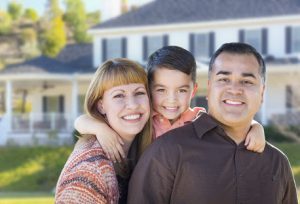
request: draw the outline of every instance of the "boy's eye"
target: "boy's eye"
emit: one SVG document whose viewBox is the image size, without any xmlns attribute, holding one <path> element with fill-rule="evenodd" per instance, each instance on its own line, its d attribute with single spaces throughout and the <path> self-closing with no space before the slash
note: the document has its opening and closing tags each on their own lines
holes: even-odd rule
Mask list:
<svg viewBox="0 0 300 204">
<path fill-rule="evenodd" d="M 156 89 L 156 92 L 164 92 L 166 90 L 164 89 Z"/>
<path fill-rule="evenodd" d="M 183 89 L 179 89 L 179 93 L 187 93 L 188 91 L 189 90 Z"/>
</svg>

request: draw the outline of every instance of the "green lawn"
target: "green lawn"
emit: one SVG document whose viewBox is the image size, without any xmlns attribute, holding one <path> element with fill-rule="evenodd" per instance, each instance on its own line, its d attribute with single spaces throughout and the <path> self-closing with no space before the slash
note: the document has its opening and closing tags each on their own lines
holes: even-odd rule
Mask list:
<svg viewBox="0 0 300 204">
<path fill-rule="evenodd" d="M 54 202 L 54 195 L 45 193 L 0 193 L 0 203 L 3 204 L 35 204 L 39 203 L 44 204 L 53 204 Z"/>
<path fill-rule="evenodd" d="M 0 148 L 0 204 L 30 204 L 41 203 L 46 204 L 54 203 L 54 196 L 52 192 L 62 168 L 73 148 L 74 147 L 61 147 L 57 148 L 51 147 L 36 147 L 32 148 L 18 147 L 13 147 L 9 148 Z M 300 144 L 290 143 L 278 143 L 273 145 L 275 145 L 287 155 L 290 161 L 293 171 L 298 189 L 298 199 L 300 196 Z"/>
</svg>

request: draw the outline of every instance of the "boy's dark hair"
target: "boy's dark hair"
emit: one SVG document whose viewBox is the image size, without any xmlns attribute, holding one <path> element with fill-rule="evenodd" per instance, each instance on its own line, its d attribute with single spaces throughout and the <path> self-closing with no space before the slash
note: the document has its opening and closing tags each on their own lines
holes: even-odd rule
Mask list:
<svg viewBox="0 0 300 204">
<path fill-rule="evenodd" d="M 221 46 L 213 55 L 211 58 L 209 65 L 209 72 L 208 74 L 209 78 L 212 71 L 212 68 L 217 57 L 223 52 L 235 54 L 244 54 L 253 55 L 256 59 L 260 67 L 260 74 L 264 83 L 265 82 L 266 74 L 266 70 L 265 63 L 262 57 L 257 51 L 255 48 L 248 44 L 244 43 L 237 42 L 233 42 L 231 43 L 226 43 Z"/>
<path fill-rule="evenodd" d="M 153 81 L 154 71 L 160 68 L 166 68 L 172 70 L 177 70 L 182 72 L 188 75 L 191 75 L 191 78 L 194 83 L 196 82 L 196 62 L 194 57 L 193 54 L 186 50 L 180 47 L 176 46 L 166 46 L 159 49 L 150 55 L 148 59 L 147 68 L 146 66 L 148 77 L 148 82 L 151 84 Z"/>
</svg>

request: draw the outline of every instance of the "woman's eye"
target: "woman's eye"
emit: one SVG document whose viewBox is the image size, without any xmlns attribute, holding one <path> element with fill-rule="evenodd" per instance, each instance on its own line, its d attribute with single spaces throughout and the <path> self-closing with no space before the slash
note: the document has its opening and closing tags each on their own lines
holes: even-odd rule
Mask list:
<svg viewBox="0 0 300 204">
<path fill-rule="evenodd" d="M 135 93 L 137 94 L 135 95 L 146 95 L 146 92 L 140 91 Z"/>
<path fill-rule="evenodd" d="M 116 94 L 118 95 L 114 95 L 113 98 L 123 98 L 125 96 L 122 94 Z"/>
</svg>

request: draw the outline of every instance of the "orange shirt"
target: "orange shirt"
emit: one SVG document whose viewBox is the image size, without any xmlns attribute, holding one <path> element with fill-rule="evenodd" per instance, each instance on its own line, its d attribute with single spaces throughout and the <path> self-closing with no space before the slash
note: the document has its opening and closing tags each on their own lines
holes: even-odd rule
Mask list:
<svg viewBox="0 0 300 204">
<path fill-rule="evenodd" d="M 168 131 L 182 126 L 190 122 L 195 119 L 200 112 L 206 112 L 205 108 L 199 107 L 193 107 L 195 108 L 190 108 L 183 113 L 181 114 L 180 118 L 176 120 L 172 125 L 170 122 L 170 121 L 160 114 L 156 112 L 154 112 L 152 118 L 153 118 L 154 138 L 155 139 L 157 138 Z"/>
</svg>

